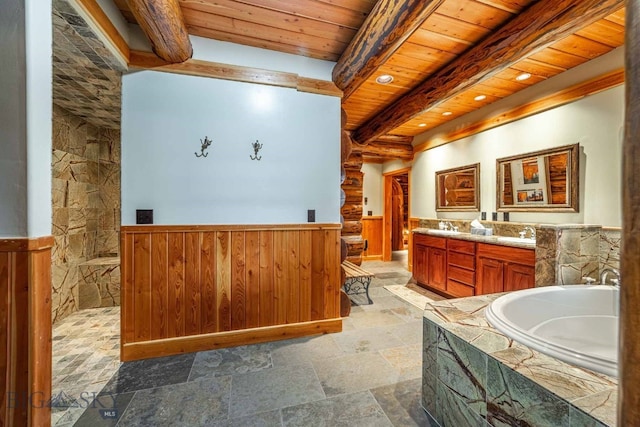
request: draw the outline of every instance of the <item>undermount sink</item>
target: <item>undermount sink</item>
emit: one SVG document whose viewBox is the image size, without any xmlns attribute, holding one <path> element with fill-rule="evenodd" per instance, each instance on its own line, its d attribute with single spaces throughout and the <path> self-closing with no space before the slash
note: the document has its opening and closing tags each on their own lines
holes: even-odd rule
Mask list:
<svg viewBox="0 0 640 427">
<path fill-rule="evenodd" d="M 459 234 L 462 232 L 450 230 L 443 230 L 429 229 L 429 234 L 446 235 L 454 235 Z"/>
<path fill-rule="evenodd" d="M 501 236 L 496 238 L 498 241 L 516 243 L 528 244 L 535 245 L 536 241 L 535 239 L 526 238 L 512 237 Z"/>
</svg>

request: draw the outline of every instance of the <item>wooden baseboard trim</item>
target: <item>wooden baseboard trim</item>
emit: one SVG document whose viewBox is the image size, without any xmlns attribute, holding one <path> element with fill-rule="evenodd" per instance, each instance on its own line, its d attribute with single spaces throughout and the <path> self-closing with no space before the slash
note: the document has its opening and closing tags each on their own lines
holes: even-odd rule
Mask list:
<svg viewBox="0 0 640 427">
<path fill-rule="evenodd" d="M 32 238 L 0 238 L 0 252 L 22 252 L 43 250 L 51 248 L 54 244 L 54 240 L 53 236 L 42 236 L 44 237 Z"/>
<path fill-rule="evenodd" d="M 342 332 L 342 318 L 334 319 L 265 327 L 234 331 L 205 334 L 199 335 L 123 344 L 121 348 L 121 361 L 130 361 L 165 356 L 176 355 L 200 351 L 213 350 L 228 347 L 282 340 L 321 334 Z"/>
<path fill-rule="evenodd" d="M 364 261 L 380 261 L 382 260 L 382 256 L 381 254 L 379 255 L 373 255 L 363 256 L 362 259 Z"/>
</svg>

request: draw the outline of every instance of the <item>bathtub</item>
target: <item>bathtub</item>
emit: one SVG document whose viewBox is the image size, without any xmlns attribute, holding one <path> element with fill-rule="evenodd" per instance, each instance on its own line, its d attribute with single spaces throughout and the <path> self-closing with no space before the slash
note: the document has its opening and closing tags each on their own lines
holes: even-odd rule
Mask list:
<svg viewBox="0 0 640 427">
<path fill-rule="evenodd" d="M 514 292 L 501 296 L 488 306 L 485 313 L 487 319 L 492 326 L 511 338 L 529 347 L 566 362 L 612 376 L 617 377 L 619 296 L 619 288 L 606 285 L 569 285 L 541 287 Z"/>
</svg>

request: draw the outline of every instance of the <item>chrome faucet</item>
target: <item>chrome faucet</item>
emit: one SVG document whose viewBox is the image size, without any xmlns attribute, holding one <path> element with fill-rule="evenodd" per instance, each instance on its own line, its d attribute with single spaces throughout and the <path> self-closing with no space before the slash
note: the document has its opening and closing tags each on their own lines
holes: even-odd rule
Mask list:
<svg viewBox="0 0 640 427">
<path fill-rule="evenodd" d="M 444 230 L 450 230 L 456 232 L 458 231 L 458 227 L 454 226 L 450 221 L 443 221 L 444 226 Z"/>
<path fill-rule="evenodd" d="M 620 281 L 620 275 L 619 271 L 613 268 L 606 268 L 601 271 L 600 276 L 600 284 L 606 284 L 607 276 L 612 273 L 615 277 L 615 278 L 610 280 L 610 284 L 611 283 L 615 286 L 620 286 L 621 282 Z"/>
<path fill-rule="evenodd" d="M 527 231 L 530 231 L 531 239 L 534 240 L 536 239 L 536 229 L 531 226 L 525 226 L 522 231 L 519 232 L 519 234 L 520 238 L 524 239 L 526 236 Z"/>
</svg>

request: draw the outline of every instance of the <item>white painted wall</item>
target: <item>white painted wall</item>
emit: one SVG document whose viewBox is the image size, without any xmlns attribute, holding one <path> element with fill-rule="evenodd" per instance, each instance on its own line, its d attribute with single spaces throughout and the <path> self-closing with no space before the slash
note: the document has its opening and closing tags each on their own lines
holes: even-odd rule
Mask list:
<svg viewBox="0 0 640 427">
<path fill-rule="evenodd" d="M 0 237 L 36 237 L 51 235 L 51 139 L 52 103 L 51 99 L 52 49 L 51 3 L 32 0 L 9 0 L 3 2 L 0 17 L 0 55 L 3 59 L 0 63 L 0 153 Z"/>
<path fill-rule="evenodd" d="M 128 23 L 116 5 L 113 0 L 97 0 L 97 3 L 126 42 L 129 43 L 129 27 Z"/>
<path fill-rule="evenodd" d="M 292 89 L 148 71 L 126 75 L 123 79 L 122 132 L 122 224 L 135 224 L 135 209 L 154 209 L 154 219 L 156 224 L 254 224 L 301 223 L 307 221 L 307 209 L 316 209 L 316 222 L 339 222 L 340 154 L 340 98 L 298 92 Z M 213 142 L 207 158 L 196 158 L 194 152 L 200 152 L 200 142 L 207 135 Z M 261 161 L 252 161 L 249 157 L 253 152 L 251 144 L 257 140 L 264 144 Z"/>
<path fill-rule="evenodd" d="M 384 207 L 383 200 L 384 196 L 383 191 L 382 164 L 368 163 L 364 163 L 361 170 L 364 174 L 363 183 L 363 197 L 367 197 L 367 203 L 363 205 L 363 215 L 366 216 L 368 211 L 372 211 L 372 216 L 381 216 L 384 212 Z"/>
<path fill-rule="evenodd" d="M 477 217 L 480 213 L 440 213 L 435 211 L 435 171 L 481 162 L 481 210 L 488 212 L 488 219 L 496 208 L 496 158 L 504 157 L 579 142 L 582 148 L 580 163 L 580 213 L 530 213 L 510 212 L 510 221 L 540 223 L 582 223 L 621 226 L 621 149 L 623 136 L 624 102 L 624 88 L 620 86 L 566 105 L 417 154 L 414 160 L 412 172 L 411 217 L 470 219 Z"/>
<path fill-rule="evenodd" d="M 334 62 L 310 58 L 299 55 L 295 55 L 215 40 L 194 36 L 190 36 L 194 52 L 193 58 L 209 61 L 270 70 L 294 73 L 306 77 L 331 81 Z"/>
<path fill-rule="evenodd" d="M 210 39 L 191 35 L 190 39 L 193 47 L 193 59 L 222 63 L 268 70 L 293 73 L 305 77 L 332 81 L 332 72 L 335 62 L 322 60 L 259 48 Z M 151 44 L 138 25 L 130 24 L 128 30 L 131 49 L 152 52 Z"/>
<path fill-rule="evenodd" d="M 52 181 L 51 166 L 52 138 L 52 14 L 51 2 L 43 2 L 39 0 L 25 0 L 26 10 L 26 98 L 27 156 L 28 170 L 27 174 L 28 210 L 28 237 L 46 236 L 51 234 L 52 213 L 51 192 Z"/>
</svg>

